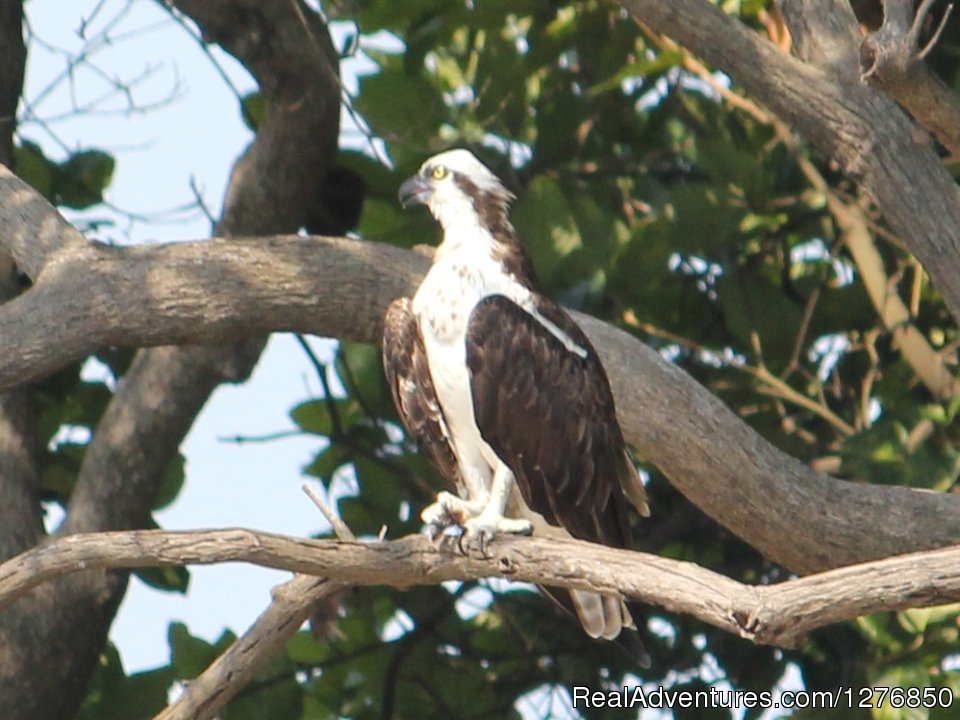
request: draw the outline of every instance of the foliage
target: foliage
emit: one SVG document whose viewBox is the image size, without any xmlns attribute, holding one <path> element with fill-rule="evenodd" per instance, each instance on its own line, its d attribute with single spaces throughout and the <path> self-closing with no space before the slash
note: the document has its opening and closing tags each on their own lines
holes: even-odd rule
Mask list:
<svg viewBox="0 0 960 720">
<path fill-rule="evenodd" d="M 435 0 L 360 0 L 353 21 L 378 70 L 363 79 L 353 105 L 386 146 L 394 171 L 359 152 L 344 152 L 341 164 L 363 177 L 368 192 L 358 233 L 407 247 L 436 236 L 427 214 L 401 211 L 395 188 L 426 156 L 457 144 L 475 149 L 519 196 L 512 215 L 549 293 L 566 304 L 618 324 L 658 349 L 722 398 L 762 435 L 806 463 L 822 463 L 854 481 L 950 490 L 960 469 L 958 403 L 940 402 L 917 380 L 873 306 L 827 202 L 798 161 L 810 162 L 832 191 L 846 198 L 852 190 L 827 164 L 788 143 L 762 112 L 728 106 L 717 94 L 728 80 L 685 69 L 683 52 L 647 35 L 615 6 L 595 0 L 452 3 Z M 228 718 L 506 717 L 535 716 L 552 689 L 581 685 L 607 690 L 637 681 L 680 689 L 718 682 L 757 692 L 774 690 L 792 667 L 810 690 L 873 686 L 960 687 L 956 661 L 959 609 L 952 606 L 869 617 L 815 633 L 798 652 L 757 647 L 686 617 L 651 611 L 646 634 L 654 669 L 641 674 L 614 645 L 589 641 L 576 626 L 528 588 L 508 588 L 490 595 L 485 584 L 460 584 L 407 591 L 368 587 L 350 594 L 335 636 L 318 640 L 304 630 L 290 641 L 282 657 L 223 713 Z M 418 530 L 417 513 L 441 485 L 438 477 L 402 434 L 381 376 L 377 348 L 342 343 L 335 366 L 318 369 L 328 393 L 291 409 L 292 420 L 323 447 L 306 470 L 339 496 L 339 512 L 356 533 L 374 537 L 385 524 L 393 537 Z M 788 575 L 730 535 L 676 493 L 654 467 L 646 467 L 654 515 L 636 526 L 640 547 L 659 554 L 687 559 L 752 584 L 775 581 Z M 107 650 L 81 717 L 114 717 L 120 697 L 149 715 L 163 703 L 161 688 L 196 674 L 230 638 L 209 647 L 173 626 L 171 666 L 126 678 L 115 650 Z M 18 147 L 17 170 L 49 199 L 72 208 L 99 202 L 113 172 L 112 157 L 90 148 L 56 163 L 26 140 Z M 936 292 L 878 218 L 871 218 L 890 289 L 915 299 L 913 322 L 937 351 L 955 346 L 958 331 Z M 110 396 L 108 383 L 81 382 L 75 367 L 46 380 L 41 388 L 44 440 L 66 427 L 92 429 Z M 85 446 L 81 438 L 53 443 L 44 466 L 45 497 L 65 504 Z M 949 85 L 959 86 L 954 25 L 930 58 Z M 937 718 L 947 712 L 885 708 L 842 717 Z M 723 3 L 760 31 L 765 2 Z M 243 116 L 253 129 L 264 111 L 258 94 L 244 98 Z M 370 39 L 384 31 L 402 42 L 402 51 L 376 50 Z M 585 718 L 635 717 L 635 710 L 586 709 Z M 175 466 L 160 504 L 175 496 L 183 479 L 182 465 Z M 182 591 L 185 576 L 155 573 L 151 582 Z M 346 392 L 339 396 L 329 389 L 334 373 Z M 105 359 L 121 375 L 128 359 Z"/>
</svg>

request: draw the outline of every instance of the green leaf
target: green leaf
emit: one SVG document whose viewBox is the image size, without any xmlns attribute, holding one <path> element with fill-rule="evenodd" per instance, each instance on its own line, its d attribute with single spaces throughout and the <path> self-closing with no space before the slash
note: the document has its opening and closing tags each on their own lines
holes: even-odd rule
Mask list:
<svg viewBox="0 0 960 720">
<path fill-rule="evenodd" d="M 918 444 L 912 442 L 909 430 L 894 418 L 883 416 L 870 427 L 844 439 L 841 449 L 842 473 L 877 483 L 903 485 L 946 491 L 955 481 L 960 463 L 960 453 L 941 438 L 931 437 L 926 442 Z"/>
<path fill-rule="evenodd" d="M 53 192 L 54 176 L 57 170 L 57 165 L 46 157 L 39 145 L 29 141 L 25 140 L 14 148 L 14 169 L 18 176 L 29 184 L 48 200 L 53 201 Z"/>
<path fill-rule="evenodd" d="M 48 454 L 41 467 L 40 490 L 42 497 L 47 500 L 54 500 L 64 506 L 68 503 L 80 469 L 86 449 L 86 445 L 71 443 L 60 443 L 54 452 Z"/>
<path fill-rule="evenodd" d="M 536 267 L 539 276 L 548 284 L 559 263 L 563 258 L 582 246 L 582 239 L 565 195 L 556 181 L 547 177 L 541 176 L 536 178 L 528 185 L 513 211 L 512 218 Z"/>
<path fill-rule="evenodd" d="M 933 686 L 933 679 L 927 669 L 923 666 L 906 663 L 889 669 L 877 677 L 871 679 L 871 685 L 876 688 L 890 689 L 881 703 L 879 694 L 875 692 L 874 703 L 879 702 L 879 706 L 870 711 L 874 720 L 927 720 L 930 714 L 927 707 L 909 707 L 908 705 L 919 705 L 921 688 Z M 912 690 L 916 695 L 915 703 L 908 694 Z"/>
<path fill-rule="evenodd" d="M 334 428 L 328 407 L 328 401 L 324 399 L 316 399 L 303 402 L 295 406 L 290 412 L 290 417 L 299 428 L 306 432 L 328 437 Z M 331 400 L 335 405 L 338 400 Z"/>
<path fill-rule="evenodd" d="M 189 568 L 178 566 L 170 566 L 168 567 L 140 568 L 134 571 L 134 575 L 147 585 L 157 590 L 185 595 L 188 589 L 190 577 Z"/>
<path fill-rule="evenodd" d="M 214 645 L 190 634 L 186 626 L 182 623 L 174 622 L 168 627 L 168 641 L 171 653 L 171 667 L 180 679 L 192 679 L 201 673 L 225 650 L 235 641 L 236 636 L 226 630 Z"/>
<path fill-rule="evenodd" d="M 909 631 L 916 634 L 921 634 L 931 625 L 946 621 L 954 623 L 960 611 L 960 603 L 952 603 L 944 605 L 921 608 L 911 608 L 898 613 L 898 617 L 902 626 Z"/>
<path fill-rule="evenodd" d="M 726 324 L 739 341 L 741 351 L 752 355 L 752 337 L 754 333 L 760 339 L 763 361 L 772 372 L 777 373 L 791 357 L 803 316 L 803 307 L 789 297 L 778 284 L 770 280 L 761 269 L 754 267 L 744 267 L 723 275 L 717 283 L 717 291 Z"/>
<path fill-rule="evenodd" d="M 151 718 L 167 706 L 168 692 L 175 678 L 174 673 L 167 667 L 136 673 L 127 677 L 116 647 L 111 642 L 100 657 L 77 720 L 135 720 Z"/>
<path fill-rule="evenodd" d="M 165 508 L 177 498 L 185 481 L 185 471 L 186 459 L 184 455 L 178 452 L 171 460 L 164 473 L 153 504 L 151 509 L 155 511 Z"/>
<path fill-rule="evenodd" d="M 435 137 L 447 114 L 441 94 L 433 88 L 422 71 L 407 73 L 399 57 L 381 54 L 374 55 L 381 65 L 381 73 L 360 79 L 361 93 L 354 103 L 376 134 L 388 132 L 399 135 L 397 146 L 402 147 L 404 137 L 416 147 L 415 138 Z M 403 154 L 398 154 L 395 158 L 399 165 L 403 160 Z"/>
<path fill-rule="evenodd" d="M 325 488 L 329 490 L 329 484 L 337 470 L 349 461 L 350 454 L 341 444 L 330 444 L 319 452 L 314 458 L 302 471 L 306 474 L 321 480 Z"/>
<path fill-rule="evenodd" d="M 111 155 L 99 150 L 87 150 L 73 154 L 68 160 L 61 164 L 55 177 L 54 191 L 58 204 L 77 209 L 83 209 L 102 202 L 104 191 L 111 181 L 116 162 Z"/>
<path fill-rule="evenodd" d="M 241 116 L 245 125 L 253 132 L 256 133 L 262 125 L 265 118 L 266 110 L 266 101 L 261 92 L 250 92 L 241 99 Z"/>
<path fill-rule="evenodd" d="M 383 370 L 381 350 L 379 346 L 367 343 L 357 343 L 341 340 L 335 363 L 341 380 L 356 401 L 356 417 L 368 420 L 386 415 L 392 415 L 394 411 L 393 399 L 387 385 Z"/>
<path fill-rule="evenodd" d="M 309 666 L 318 665 L 328 659 L 331 653 L 329 644 L 318 640 L 312 632 L 300 631 L 291 637 L 287 642 L 285 648 L 287 657 L 290 661 L 299 665 Z"/>
</svg>

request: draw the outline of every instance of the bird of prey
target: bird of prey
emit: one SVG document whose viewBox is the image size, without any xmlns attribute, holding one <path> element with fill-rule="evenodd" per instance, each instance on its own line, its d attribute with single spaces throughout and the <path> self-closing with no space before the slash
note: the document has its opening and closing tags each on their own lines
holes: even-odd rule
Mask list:
<svg viewBox="0 0 960 720">
<path fill-rule="evenodd" d="M 607 376 L 590 341 L 566 311 L 539 292 L 534 270 L 507 216 L 513 196 L 493 173 L 466 149 L 453 149 L 430 158 L 398 190 L 402 205 L 425 204 L 442 228 L 442 238 L 431 267 L 413 298 L 397 298 L 386 312 L 383 349 L 385 371 L 403 424 L 456 492 L 443 492 L 420 515 L 434 534 L 454 524 L 463 529 L 461 539 L 482 548 L 499 532 L 571 537 L 627 549 L 631 544 L 628 502 L 642 515 L 649 515 L 645 491 L 624 442 Z M 544 592 L 576 615 L 589 636 L 620 640 L 642 662 L 650 662 L 635 632 L 620 632 L 635 625 L 624 600 L 585 591 L 550 589 Z"/>
</svg>

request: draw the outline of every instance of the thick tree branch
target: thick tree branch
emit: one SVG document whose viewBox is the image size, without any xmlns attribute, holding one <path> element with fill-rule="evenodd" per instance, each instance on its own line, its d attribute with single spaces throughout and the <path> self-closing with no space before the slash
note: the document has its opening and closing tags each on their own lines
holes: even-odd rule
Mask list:
<svg viewBox="0 0 960 720">
<path fill-rule="evenodd" d="M 213 338 L 224 341 L 274 328 L 378 343 L 383 308 L 395 297 L 411 293 L 429 262 L 421 254 L 357 240 L 287 237 L 258 240 L 219 240 L 122 249 L 92 249 L 82 262 L 88 274 L 64 273 L 49 285 L 43 281 L 0 311 L 0 324 L 10 329 L 11 344 L 0 350 L 0 385 L 88 354 L 104 344 L 188 343 Z M 960 497 L 841 481 L 819 474 L 770 445 L 709 392 L 636 339 L 597 320 L 579 316 L 608 366 L 625 432 L 642 456 L 659 467 L 692 502 L 772 559 L 802 573 L 960 542 Z M 65 323 L 54 297 L 72 297 L 72 309 L 91 308 Z"/>
<path fill-rule="evenodd" d="M 925 266 L 955 319 L 960 317 L 960 192 L 929 144 L 917 136 L 914 125 L 895 102 L 857 81 L 856 47 L 851 47 L 852 35 L 846 15 L 853 17 L 848 5 L 838 0 L 806 4 L 801 12 L 788 12 L 803 0 L 781 1 L 788 21 L 802 15 L 832 42 L 820 68 L 784 54 L 768 41 L 705 0 L 618 0 L 619 4 L 657 32 L 668 35 L 718 69 L 728 73 L 752 95 L 789 124 L 817 150 L 838 162 L 847 175 L 856 181 L 879 203 L 889 223 Z M 790 25 L 795 37 L 808 37 L 802 30 Z M 813 4 L 820 8 L 809 16 Z"/>
<path fill-rule="evenodd" d="M 3 521 L 0 525 L 0 560 L 4 560 L 33 546 L 44 536 L 41 509 L 38 490 L 39 482 L 37 430 L 32 391 L 26 388 L 20 388 L 0 394 L 0 505 Z"/>
<path fill-rule="evenodd" d="M 17 269 L 32 281 L 37 281 L 42 269 L 48 266 L 51 273 L 57 273 L 56 257 L 59 251 L 69 252 L 86 246 L 87 242 L 84 236 L 64 219 L 43 197 L 6 167 L 0 165 L 0 252 L 6 251 L 12 257 Z"/>
<path fill-rule="evenodd" d="M 31 389 L 24 387 L 0 393 L 0 507 L 3 511 L 0 526 L 0 559 L 6 559 L 32 546 L 43 536 L 40 505 L 37 492 L 38 480 L 38 445 L 36 441 L 36 417 Z M 22 25 L 22 0 L 0 0 L 0 184 L 12 176 L 8 169 L 14 166 L 13 138 L 16 127 L 16 114 L 22 89 L 26 54 Z M 18 269 L 9 248 L 4 245 L 0 230 L 0 306 L 18 294 L 21 290 Z"/>
<path fill-rule="evenodd" d="M 51 579 L 80 570 L 172 566 L 243 561 L 355 585 L 389 585 L 400 588 L 453 580 L 471 580 L 496 577 L 536 584 L 618 594 L 691 616 L 757 643 L 795 647 L 811 630 L 865 614 L 960 601 L 960 546 L 864 563 L 770 585 L 747 586 L 692 563 L 570 540 L 505 536 L 497 539 L 489 556 L 465 555 L 418 535 L 382 542 L 350 542 L 296 538 L 241 529 L 188 532 L 134 531 L 70 535 L 26 552 L 0 566 L 0 607 Z"/>
<path fill-rule="evenodd" d="M 907 110 L 914 118 L 947 148 L 953 157 L 960 157 L 960 98 L 928 68 L 924 61 L 925 56 L 936 42 L 953 5 L 947 5 L 940 18 L 935 19 L 934 30 L 926 44 L 920 45 L 924 27 L 935 2 L 924 0 L 914 13 L 914 0 L 884 0 L 884 22 L 880 29 L 864 38 L 860 46 L 860 67 L 863 79 L 872 87 L 888 94 Z"/>
<path fill-rule="evenodd" d="M 56 278 L 38 284 L 0 310 L 5 341 L 0 347 L 0 389 L 40 378 L 101 348 L 113 345 L 130 347 L 227 342 L 275 330 L 317 332 L 372 341 L 378 336 L 382 310 L 398 294 L 409 292 L 424 273 L 428 261 L 419 255 L 383 245 L 346 239 L 287 237 L 202 241 L 123 248 L 88 245 L 71 257 Z"/>
</svg>

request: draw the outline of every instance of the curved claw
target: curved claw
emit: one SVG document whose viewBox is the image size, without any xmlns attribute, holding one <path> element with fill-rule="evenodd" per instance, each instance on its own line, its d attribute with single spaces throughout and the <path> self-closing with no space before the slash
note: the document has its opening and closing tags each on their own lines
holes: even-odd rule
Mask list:
<svg viewBox="0 0 960 720">
<path fill-rule="evenodd" d="M 483 514 L 469 519 L 462 525 L 463 531 L 458 542 L 458 546 L 463 554 L 468 554 L 469 549 L 476 548 L 482 557 L 488 559 L 493 556 L 489 551 L 489 546 L 498 534 L 515 534 L 528 535 L 532 533 L 532 524 L 526 519 L 507 518 L 502 515 Z M 466 550 L 464 550 L 464 542 L 466 542 Z"/>
</svg>

